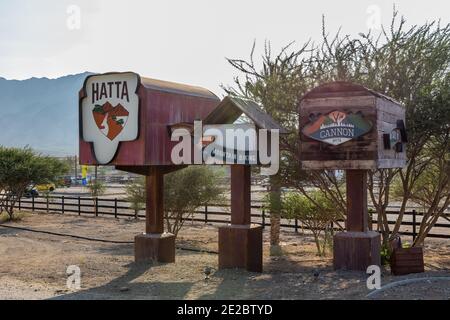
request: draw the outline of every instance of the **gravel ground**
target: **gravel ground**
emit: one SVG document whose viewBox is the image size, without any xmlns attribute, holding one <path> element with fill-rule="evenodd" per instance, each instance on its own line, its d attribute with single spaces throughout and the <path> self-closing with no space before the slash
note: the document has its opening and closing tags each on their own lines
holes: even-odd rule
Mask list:
<svg viewBox="0 0 450 320">
<path fill-rule="evenodd" d="M 0 227 L 0 299 L 217 299 L 365 299 L 369 291 L 366 286 L 367 275 L 363 272 L 333 271 L 331 257 L 319 257 L 315 255 L 315 248 L 310 236 L 283 231 L 281 238 L 284 255 L 280 257 L 269 257 L 268 230 L 264 232 L 264 273 L 253 273 L 241 270 L 217 270 L 217 254 L 177 250 L 175 264 L 146 263 L 136 264 L 133 257 L 133 245 L 97 242 L 10 229 Z M 71 215 L 49 214 L 29 214 L 21 222 L 9 222 L 8 225 L 111 240 L 133 241 L 134 235 L 144 231 L 144 222 L 140 220 L 80 217 Z M 429 277 L 450 277 L 450 240 L 428 240 L 425 250 L 426 273 L 394 277 L 387 270 L 383 270 L 382 285 L 406 279 Z M 373 299 L 450 299 L 450 281 L 425 281 L 393 287 L 372 295 Z M 211 225 L 187 223 L 177 239 L 177 246 L 217 251 L 217 227 Z M 69 290 L 66 285 L 67 277 L 66 270 L 69 265 L 78 265 L 81 271 L 81 290 Z M 206 266 L 211 267 L 213 271 L 210 279 L 206 280 L 203 271 Z"/>
</svg>

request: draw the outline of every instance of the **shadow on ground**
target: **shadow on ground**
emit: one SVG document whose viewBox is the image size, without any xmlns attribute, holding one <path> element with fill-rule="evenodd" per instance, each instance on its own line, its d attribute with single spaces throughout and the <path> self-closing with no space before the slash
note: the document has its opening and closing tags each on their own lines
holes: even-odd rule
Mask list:
<svg viewBox="0 0 450 320">
<path fill-rule="evenodd" d="M 94 299 L 98 300 L 119 299 L 183 299 L 193 283 L 188 282 L 140 282 L 136 280 L 153 267 L 147 263 L 132 263 L 127 266 L 128 270 L 124 275 L 114 279 L 105 285 L 62 295 L 52 298 L 52 300 L 87 300 Z"/>
<path fill-rule="evenodd" d="M 323 261 L 315 266 L 305 265 L 309 261 L 295 260 L 286 255 L 278 257 L 273 257 L 268 261 L 264 261 L 264 273 L 253 273 L 235 269 L 223 270 L 219 270 L 215 272 L 211 280 L 218 283 L 216 289 L 212 292 L 200 296 L 199 299 L 310 299 L 344 299 L 336 282 L 345 280 L 338 276 L 332 269 L 330 264 Z M 356 279 L 355 284 L 358 287 L 365 274 L 360 272 L 346 272 L 344 277 L 346 282 L 350 279 Z M 354 298 L 356 299 L 361 298 L 361 292 L 357 287 Z"/>
</svg>

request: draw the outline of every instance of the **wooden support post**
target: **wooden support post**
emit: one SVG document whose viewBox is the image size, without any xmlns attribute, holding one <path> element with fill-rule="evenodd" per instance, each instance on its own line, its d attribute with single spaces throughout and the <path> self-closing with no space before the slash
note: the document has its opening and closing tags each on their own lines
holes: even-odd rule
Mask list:
<svg viewBox="0 0 450 320">
<path fill-rule="evenodd" d="M 162 171 L 155 169 L 151 170 L 151 174 L 146 177 L 146 187 L 147 191 L 146 206 L 146 233 L 154 233 L 159 234 L 164 232 L 164 212 L 163 201 L 164 179 Z"/>
<path fill-rule="evenodd" d="M 379 233 L 372 231 L 368 231 L 367 187 L 367 170 L 346 170 L 347 204 L 347 215 L 346 228 L 347 232 L 341 232 L 334 235 L 334 242 L 333 251 L 334 255 L 333 264 L 335 269 L 358 270 L 365 271 L 369 265 L 380 265 L 380 260 L 381 241 Z"/>
<path fill-rule="evenodd" d="M 146 225 L 145 227 L 146 233 L 135 236 L 135 262 L 154 260 L 161 262 L 175 262 L 175 236 L 170 233 L 164 233 L 164 211 L 163 202 L 164 198 L 163 194 L 164 190 L 164 173 L 163 169 L 157 168 L 151 168 L 149 174 L 146 178 L 147 199 L 146 200 Z"/>
<path fill-rule="evenodd" d="M 244 268 L 249 271 L 262 272 L 262 225 L 251 225 L 251 167 L 243 165 L 231 165 L 231 225 L 219 227 L 219 268 Z"/>
<path fill-rule="evenodd" d="M 347 170 L 346 175 L 347 215 L 346 230 L 349 231 L 363 232 L 368 231 L 368 220 L 367 197 L 367 170 Z"/>
<path fill-rule="evenodd" d="M 231 225 L 246 225 L 250 224 L 251 220 L 251 167 L 243 165 L 231 165 Z"/>
</svg>

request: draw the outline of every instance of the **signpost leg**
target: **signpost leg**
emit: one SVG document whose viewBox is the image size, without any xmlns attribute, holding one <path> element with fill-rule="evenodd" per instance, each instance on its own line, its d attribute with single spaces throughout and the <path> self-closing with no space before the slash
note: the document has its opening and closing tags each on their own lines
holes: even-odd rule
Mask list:
<svg viewBox="0 0 450 320">
<path fill-rule="evenodd" d="M 251 225 L 251 167 L 246 165 L 231 165 L 231 224 L 223 227 L 219 227 L 219 268 L 244 268 L 249 271 L 262 272 L 262 227 L 258 225 Z"/>
<path fill-rule="evenodd" d="M 146 218 L 145 233 L 135 236 L 135 262 L 150 260 L 155 260 L 161 262 L 175 262 L 175 236 L 170 233 L 164 233 L 164 209 L 163 204 L 164 178 L 162 169 L 151 168 L 150 173 L 146 178 L 147 199 L 146 202 Z"/>
<path fill-rule="evenodd" d="M 164 181 L 164 177 L 161 171 L 157 170 L 153 170 L 150 175 L 146 176 L 146 189 L 147 193 L 146 204 L 146 233 L 160 234 L 164 232 L 164 214 L 163 199 Z"/>
<path fill-rule="evenodd" d="M 334 254 L 334 269 L 359 270 L 365 271 L 369 265 L 381 265 L 380 256 L 381 244 L 380 233 L 373 231 L 368 231 L 367 193 L 367 170 L 346 170 L 347 217 L 346 226 L 346 232 L 337 233 L 334 237 L 334 244 L 333 248 Z"/>
<path fill-rule="evenodd" d="M 231 168 L 231 225 L 249 225 L 251 222 L 251 167 L 243 165 L 232 165 Z"/>
<path fill-rule="evenodd" d="M 349 231 L 363 232 L 368 231 L 368 222 L 367 199 L 367 170 L 347 170 L 346 175 L 347 203 L 347 213 L 346 230 Z"/>
</svg>

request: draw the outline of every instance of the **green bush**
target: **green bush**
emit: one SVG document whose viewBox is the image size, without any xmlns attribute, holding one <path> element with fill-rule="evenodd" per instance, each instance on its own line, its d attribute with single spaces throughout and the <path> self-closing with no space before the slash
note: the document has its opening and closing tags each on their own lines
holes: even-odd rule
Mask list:
<svg viewBox="0 0 450 320">
<path fill-rule="evenodd" d="M 282 214 L 284 218 L 291 219 L 296 219 L 301 222 L 304 226 L 312 232 L 316 246 L 318 255 L 326 255 L 326 249 L 332 246 L 332 240 L 333 232 L 332 223 L 337 221 L 340 216 L 339 212 L 335 205 L 319 191 L 313 191 L 308 194 L 308 196 L 297 192 L 291 192 L 285 195 L 282 200 Z"/>
<path fill-rule="evenodd" d="M 24 195 L 27 188 L 34 185 L 52 183 L 56 182 L 59 177 L 68 171 L 68 167 L 66 163 L 57 159 L 35 153 L 31 148 L 9 148 L 0 146 L 0 191 L 3 195 L 0 199 L 0 211 L 6 211 L 11 219 L 13 219 L 15 203 Z"/>
<path fill-rule="evenodd" d="M 166 220 L 167 231 L 177 235 L 183 225 L 185 220 L 192 216 L 194 212 L 198 207 L 213 203 L 216 204 L 221 204 L 225 202 L 224 192 L 228 188 L 220 184 L 224 176 L 224 170 L 218 167 L 198 166 L 190 166 L 190 167 L 167 174 L 164 181 L 164 207 L 166 214 Z"/>
<path fill-rule="evenodd" d="M 88 188 L 90 195 L 94 198 L 95 198 L 104 194 L 106 190 L 106 187 L 104 183 L 98 180 L 90 180 L 88 184 Z"/>
<path fill-rule="evenodd" d="M 192 216 L 197 208 L 209 204 L 224 204 L 226 200 L 224 193 L 228 187 L 221 185 L 225 174 L 223 169 L 218 167 L 196 166 L 192 166 L 164 175 L 164 205 L 166 230 L 176 235 L 182 227 L 186 219 Z M 127 185 L 126 190 L 127 195 L 126 200 L 130 202 L 130 206 L 135 212 L 136 218 L 139 211 L 145 208 L 146 200 L 146 192 L 145 177 L 140 177 L 133 182 Z"/>
<path fill-rule="evenodd" d="M 130 183 L 126 186 L 126 191 L 127 197 L 124 199 L 130 203 L 130 207 L 134 210 L 135 214 L 135 218 L 137 218 L 139 211 L 145 209 L 146 198 L 146 194 L 145 177 L 138 177 L 137 179 Z"/>
</svg>

